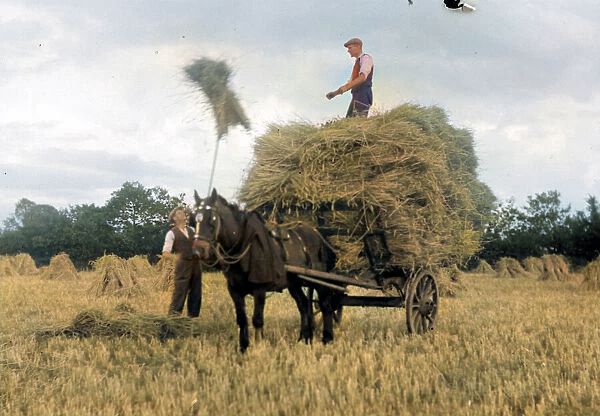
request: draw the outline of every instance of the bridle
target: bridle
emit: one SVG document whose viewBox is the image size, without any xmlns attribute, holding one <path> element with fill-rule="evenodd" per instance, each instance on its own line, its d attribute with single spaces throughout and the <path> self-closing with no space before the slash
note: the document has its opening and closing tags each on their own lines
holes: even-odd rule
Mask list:
<svg viewBox="0 0 600 416">
<path fill-rule="evenodd" d="M 221 216 L 216 206 L 203 206 L 201 211 L 209 210 L 213 222 L 216 222 L 215 231 L 211 234 L 213 238 L 209 240 L 203 237 L 200 233 L 200 224 L 203 219 L 203 215 L 201 212 L 197 212 L 196 217 L 196 227 L 194 239 L 207 242 L 210 246 L 214 247 L 217 259 L 214 264 L 206 264 L 210 267 L 213 267 L 220 263 L 224 265 L 231 265 L 240 262 L 248 253 L 252 244 L 251 240 L 239 255 L 232 254 L 226 250 L 218 240 L 217 240 L 222 228 L 222 221 Z M 231 252 L 240 245 L 242 238 L 241 234 L 240 234 L 237 241 L 232 245 Z"/>
</svg>

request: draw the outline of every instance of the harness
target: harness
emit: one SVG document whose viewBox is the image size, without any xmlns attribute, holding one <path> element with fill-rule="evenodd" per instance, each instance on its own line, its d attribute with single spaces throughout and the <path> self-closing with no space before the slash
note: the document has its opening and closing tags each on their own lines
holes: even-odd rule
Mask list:
<svg viewBox="0 0 600 416">
<path fill-rule="evenodd" d="M 240 232 L 237 240 L 228 251 L 226 250 L 220 242 L 207 240 L 200 235 L 200 225 L 202 218 L 201 214 L 197 214 L 196 223 L 196 228 L 194 238 L 205 242 L 214 247 L 217 260 L 212 264 L 206 264 L 210 267 L 213 267 L 220 263 L 229 266 L 240 262 L 250 251 L 254 239 L 250 238 L 248 244 L 242 249 L 243 240 L 245 236 Z M 298 232 L 293 229 L 277 225 L 271 230 L 265 225 L 267 229 L 267 236 L 276 241 L 281 250 L 284 264 L 291 257 L 285 242 L 294 238 L 299 242 L 306 259 L 307 267 L 312 267 L 312 260 L 309 252 L 302 238 Z M 222 219 L 216 206 L 210 206 L 210 214 L 215 222 L 214 240 L 217 239 L 222 227 Z M 247 217 L 244 217 L 244 222 L 247 223 Z M 240 228 L 245 229 L 245 223 Z"/>
<path fill-rule="evenodd" d="M 252 241 L 250 241 L 243 251 L 238 255 L 231 254 L 237 247 L 241 245 L 242 240 L 242 236 L 240 235 L 238 240 L 232 247 L 229 252 L 225 250 L 220 242 L 214 242 L 203 238 L 200 234 L 200 223 L 202 219 L 201 214 L 197 214 L 196 219 L 196 227 L 194 239 L 204 241 L 215 248 L 215 252 L 217 259 L 214 264 L 206 264 L 210 267 L 213 267 L 220 263 L 226 265 L 232 265 L 241 261 L 248 253 L 252 245 Z M 221 229 L 222 223 L 221 225 L 222 220 L 215 207 L 210 207 L 210 212 L 217 224 L 214 233 L 215 238 L 218 236 Z"/>
</svg>

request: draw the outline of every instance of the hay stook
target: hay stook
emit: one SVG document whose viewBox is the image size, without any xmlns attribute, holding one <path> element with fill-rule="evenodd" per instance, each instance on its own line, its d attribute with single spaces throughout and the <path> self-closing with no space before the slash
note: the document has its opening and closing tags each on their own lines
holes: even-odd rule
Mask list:
<svg viewBox="0 0 600 416">
<path fill-rule="evenodd" d="M 48 279 L 52 279 L 69 280 L 78 279 L 79 277 L 78 273 L 68 254 L 64 253 L 61 253 L 51 258 L 49 266 L 45 268 L 42 274 L 42 277 Z"/>
</svg>

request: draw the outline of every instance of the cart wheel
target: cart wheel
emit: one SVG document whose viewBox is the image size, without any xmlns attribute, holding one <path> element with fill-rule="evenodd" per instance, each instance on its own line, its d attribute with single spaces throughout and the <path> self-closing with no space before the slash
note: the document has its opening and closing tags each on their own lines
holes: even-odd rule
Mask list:
<svg viewBox="0 0 600 416">
<path fill-rule="evenodd" d="M 422 334 L 433 329 L 438 307 L 438 290 L 436 281 L 433 275 L 427 271 L 420 271 L 410 280 L 407 291 L 407 295 L 405 305 L 407 326 L 409 334 Z"/>
</svg>

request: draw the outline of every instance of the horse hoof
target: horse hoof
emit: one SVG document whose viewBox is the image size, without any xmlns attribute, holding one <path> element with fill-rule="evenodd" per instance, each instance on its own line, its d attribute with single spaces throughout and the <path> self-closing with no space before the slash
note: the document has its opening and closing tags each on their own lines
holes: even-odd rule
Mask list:
<svg viewBox="0 0 600 416">
<path fill-rule="evenodd" d="M 308 335 L 304 334 L 301 333 L 298 339 L 298 342 L 303 341 L 304 341 L 305 344 L 312 344 L 313 337 L 312 334 Z"/>
</svg>

